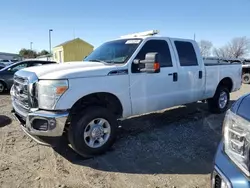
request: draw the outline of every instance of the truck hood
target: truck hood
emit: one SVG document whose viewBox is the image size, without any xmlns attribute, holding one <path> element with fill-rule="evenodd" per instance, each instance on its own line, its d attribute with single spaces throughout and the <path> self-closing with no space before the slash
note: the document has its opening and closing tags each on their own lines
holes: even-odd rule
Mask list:
<svg viewBox="0 0 250 188">
<path fill-rule="evenodd" d="M 103 76 L 107 76 L 110 71 L 118 69 L 122 65 L 112 64 L 110 65 L 97 62 L 94 62 L 81 61 L 77 62 L 68 62 L 66 63 L 45 65 L 27 68 L 23 69 L 19 71 L 18 72 L 22 71 L 35 73 L 39 79 L 66 79 L 82 77 Z"/>
</svg>

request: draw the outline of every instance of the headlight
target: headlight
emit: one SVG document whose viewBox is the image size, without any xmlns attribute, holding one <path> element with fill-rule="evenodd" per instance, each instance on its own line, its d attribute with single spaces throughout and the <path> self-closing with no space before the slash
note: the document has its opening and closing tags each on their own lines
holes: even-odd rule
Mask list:
<svg viewBox="0 0 250 188">
<path fill-rule="evenodd" d="M 68 81 L 66 80 L 41 80 L 38 82 L 37 93 L 38 97 L 37 95 L 38 100 L 39 108 L 46 109 L 51 110 L 49 109 L 54 109 L 54 108 L 56 104 L 59 99 L 68 88 Z"/>
<path fill-rule="evenodd" d="M 249 171 L 250 163 L 249 157 L 250 147 L 250 122 L 242 118 L 229 110 L 226 115 L 223 126 L 224 147 L 224 151 L 235 164 L 248 176 L 250 175 Z"/>
</svg>

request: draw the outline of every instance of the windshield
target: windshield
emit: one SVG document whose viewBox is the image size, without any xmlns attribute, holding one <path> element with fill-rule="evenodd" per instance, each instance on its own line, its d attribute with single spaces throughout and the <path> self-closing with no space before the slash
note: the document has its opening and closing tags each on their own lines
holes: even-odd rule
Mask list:
<svg viewBox="0 0 250 188">
<path fill-rule="evenodd" d="M 105 43 L 92 52 L 89 56 L 84 59 L 84 61 L 102 61 L 108 63 L 125 63 L 130 57 L 134 52 L 140 43 L 141 41 L 141 39 L 121 39 L 123 40 L 118 40 Z"/>
</svg>

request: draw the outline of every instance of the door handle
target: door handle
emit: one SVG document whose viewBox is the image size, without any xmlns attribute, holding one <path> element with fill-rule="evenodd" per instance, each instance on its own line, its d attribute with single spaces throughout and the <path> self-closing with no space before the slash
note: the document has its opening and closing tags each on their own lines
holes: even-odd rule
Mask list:
<svg viewBox="0 0 250 188">
<path fill-rule="evenodd" d="M 176 72 L 172 73 L 170 73 L 167 75 L 172 76 L 173 76 L 173 80 L 174 82 L 178 81 L 178 73 Z"/>
<path fill-rule="evenodd" d="M 199 79 L 202 79 L 203 75 L 203 72 L 201 71 L 199 71 Z"/>
</svg>

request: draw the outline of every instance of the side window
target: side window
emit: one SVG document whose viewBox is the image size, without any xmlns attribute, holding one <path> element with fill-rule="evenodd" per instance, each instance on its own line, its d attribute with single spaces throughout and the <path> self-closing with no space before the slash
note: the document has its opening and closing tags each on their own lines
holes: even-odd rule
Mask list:
<svg viewBox="0 0 250 188">
<path fill-rule="evenodd" d="M 160 63 L 161 67 L 172 67 L 172 61 L 170 52 L 169 47 L 167 42 L 163 40 L 151 40 L 146 42 L 138 54 L 137 53 L 136 59 L 144 60 L 147 53 L 154 52 L 158 52 L 160 56 Z"/>
<path fill-rule="evenodd" d="M 11 71 L 14 72 L 15 72 L 22 69 L 27 67 L 27 63 L 23 63 L 21 64 L 20 64 L 11 68 Z"/>
<path fill-rule="evenodd" d="M 198 66 L 198 63 L 196 54 L 192 44 L 193 43 L 180 41 L 176 41 L 174 42 L 176 47 L 179 58 L 180 64 L 182 66 Z"/>
</svg>

